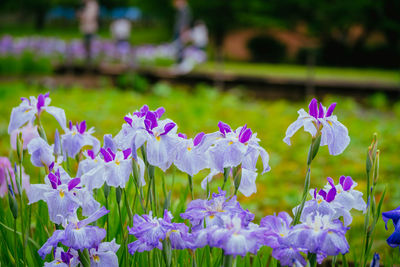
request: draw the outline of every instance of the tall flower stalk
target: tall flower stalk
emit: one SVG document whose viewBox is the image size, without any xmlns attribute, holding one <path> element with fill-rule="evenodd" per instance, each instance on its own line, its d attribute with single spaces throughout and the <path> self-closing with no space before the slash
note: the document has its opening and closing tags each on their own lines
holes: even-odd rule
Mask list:
<svg viewBox="0 0 400 267">
<path fill-rule="evenodd" d="M 368 202 L 367 211 L 365 215 L 364 225 L 363 232 L 364 233 L 363 237 L 362 254 L 360 260 L 360 266 L 367 266 L 368 261 L 373 259 L 370 258 L 371 250 L 373 242 L 375 228 L 380 216 L 382 206 L 386 191 L 386 187 L 384 190 L 377 205 L 376 198 L 376 187 L 379 176 L 379 164 L 380 150 L 378 149 L 378 145 L 377 134 L 374 134 L 372 142 L 368 149 L 367 153 L 366 162 L 366 175 L 367 183 L 366 194 Z"/>
</svg>

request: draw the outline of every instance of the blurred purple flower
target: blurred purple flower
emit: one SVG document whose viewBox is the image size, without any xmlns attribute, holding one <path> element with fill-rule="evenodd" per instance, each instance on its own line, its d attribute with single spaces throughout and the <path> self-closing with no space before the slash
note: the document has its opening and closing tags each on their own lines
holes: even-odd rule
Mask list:
<svg viewBox="0 0 400 267">
<path fill-rule="evenodd" d="M 28 124 L 18 129 L 13 130 L 10 135 L 10 141 L 12 149 L 16 150 L 17 148 L 17 137 L 19 133 L 22 133 L 23 149 L 27 149 L 27 147 L 31 140 L 35 139 L 35 138 L 39 137 L 37 126 L 35 126 L 30 122 L 28 122 Z"/>
<path fill-rule="evenodd" d="M 0 197 L 4 197 L 7 193 L 8 189 L 8 186 L 11 185 L 11 180 L 12 182 L 12 186 L 14 189 L 13 191 L 17 194 L 19 193 L 17 187 L 17 185 L 15 179 L 15 173 L 8 158 L 6 157 L 0 157 Z M 26 193 L 29 193 L 30 189 L 30 178 L 24 171 L 23 166 L 22 169 L 22 190 L 26 190 Z"/>
</svg>

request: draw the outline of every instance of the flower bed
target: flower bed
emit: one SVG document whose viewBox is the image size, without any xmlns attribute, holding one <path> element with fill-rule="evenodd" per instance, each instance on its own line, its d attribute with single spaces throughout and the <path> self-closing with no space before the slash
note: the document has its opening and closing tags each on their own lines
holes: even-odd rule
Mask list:
<svg viewBox="0 0 400 267">
<path fill-rule="evenodd" d="M 259 145 L 258 135 L 245 125 L 235 130 L 223 122 L 218 123 L 218 131 L 210 133 L 201 132 L 192 138 L 177 132 L 177 124 L 169 119 L 163 119 L 165 110 L 161 108 L 152 111 L 146 106 L 124 117 L 125 122 L 117 136 L 105 135 L 102 143 L 93 136 L 94 128 L 88 128 L 85 121 L 74 124 L 67 121 L 64 110 L 50 105 L 49 94 L 23 98 L 21 104 L 12 111 L 8 132 L 15 136 L 18 162 L 14 170 L 4 159 L 3 177 L 9 180 L 8 199 L 15 223 L 19 217 L 22 244 L 16 237 L 15 242 L 16 260 L 29 261 L 24 243 L 34 244 L 40 256 L 55 264 L 111 265 L 150 264 L 156 265 L 223 264 L 227 266 L 257 261 L 265 264 L 279 261 L 281 265 L 300 265 L 321 263 L 328 256 L 334 262 L 339 255 L 342 262 L 346 262 L 346 255 L 350 249 L 346 236 L 350 229 L 353 209 L 365 212 L 364 233 L 358 233 L 362 240 L 363 253 L 358 260 L 362 266 L 370 261 L 379 262 L 379 256 L 372 256 L 373 231 L 378 220 L 384 195 L 375 197 L 375 190 L 379 172 L 379 152 L 375 136 L 367 152 L 367 185 L 366 196 L 356 189 L 357 183 L 349 176 L 328 179 L 325 188 L 311 190 L 311 165 L 320 151 L 326 147 L 331 155 L 340 155 L 350 142 L 347 129 L 333 114 L 336 104 L 325 107 L 312 100 L 308 112 L 301 109 L 297 120 L 288 127 L 284 140 L 288 145 L 294 133 L 301 128 L 311 134 L 311 143 L 307 158 L 307 170 L 301 202 L 293 209 L 293 218 L 286 212 L 266 216 L 256 225 L 252 211 L 243 209 L 236 197 L 237 193 L 248 197 L 257 191 L 257 160 L 262 159 L 262 172 L 270 172 L 268 152 Z M 167 190 L 164 172 L 173 165 L 188 176 L 187 186 L 179 200 L 171 197 L 174 192 Z M 46 209 L 55 229 L 47 229 L 46 234 L 37 229 L 32 233 L 32 227 L 24 219 L 29 218 L 32 204 L 41 200 L 39 207 Z M 24 149 L 28 150 L 31 163 L 45 172 L 39 184 L 28 184 L 22 166 Z M 53 116 L 62 128 L 55 133 L 54 144 L 50 146 L 41 121 L 45 112 Z M 194 185 L 192 177 L 203 169 L 211 169 L 200 186 Z M 391 219 L 397 225 L 398 210 L 383 213 L 385 222 Z M 397 246 L 397 226 L 395 232 L 388 239 L 389 246 Z M 194 190 L 204 190 L 204 198 L 194 199 Z M 220 182 L 221 189 L 211 193 L 211 185 Z M 222 181 L 212 179 L 219 173 L 223 177 Z M 30 204 L 28 206 L 24 194 L 19 194 L 24 189 Z M 186 205 L 187 198 L 193 199 Z"/>
</svg>

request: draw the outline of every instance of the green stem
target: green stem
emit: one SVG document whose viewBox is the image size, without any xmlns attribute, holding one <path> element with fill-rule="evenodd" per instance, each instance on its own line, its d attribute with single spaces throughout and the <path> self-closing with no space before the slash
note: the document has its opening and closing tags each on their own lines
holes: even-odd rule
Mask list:
<svg viewBox="0 0 400 267">
<path fill-rule="evenodd" d="M 106 235 L 106 239 L 107 241 L 111 240 L 109 238 L 109 217 L 107 213 L 106 217 L 107 231 Z M 109 210 L 108 203 L 108 197 L 105 197 L 105 205 L 107 210 Z"/>
<path fill-rule="evenodd" d="M 22 202 L 23 197 L 22 180 L 22 162 L 19 162 L 19 169 L 20 187 L 21 187 L 19 200 L 20 204 L 21 216 L 21 225 L 22 241 L 23 247 L 22 245 L 23 255 L 23 261 L 24 267 L 26 264 L 26 259 L 25 240 L 25 236 L 24 219 L 24 215 L 23 200 Z"/>
<path fill-rule="evenodd" d="M 224 179 L 222 187 L 222 190 L 224 190 L 224 188 L 229 177 L 230 168 L 224 168 Z"/>
<path fill-rule="evenodd" d="M 193 184 L 193 180 L 191 175 L 188 175 L 188 182 L 191 193 L 192 200 L 194 200 Z"/>
<path fill-rule="evenodd" d="M 311 173 L 310 165 L 307 165 L 307 171 L 305 181 L 301 203 L 297 211 L 296 212 L 295 217 L 293 223 L 293 225 L 297 225 L 299 223 L 304 206 L 307 198 L 310 186 L 310 171 Z"/>
<path fill-rule="evenodd" d="M 128 202 L 126 194 L 126 190 L 124 189 L 123 188 L 124 197 L 125 205 L 127 210 L 129 222 L 129 225 L 132 225 L 132 212 L 130 208 L 129 202 Z"/>
<path fill-rule="evenodd" d="M 152 200 L 151 200 L 152 198 L 150 197 L 151 193 L 151 186 L 152 180 L 150 177 L 148 186 L 147 195 L 145 209 L 145 213 L 149 212 L 148 211 L 148 206 L 150 201 L 150 205 L 152 205 Z"/>
<path fill-rule="evenodd" d="M 222 266 L 227 267 L 232 267 L 234 258 L 234 256 L 230 255 L 225 255 L 224 253 L 223 257 L 223 262 Z M 221 252 L 223 253 L 225 252 Z"/>
<path fill-rule="evenodd" d="M 317 254 L 313 253 L 308 255 L 308 259 L 310 264 L 310 267 L 316 267 L 317 265 L 316 259 L 316 255 Z"/>
<path fill-rule="evenodd" d="M 14 251 L 16 258 L 16 266 L 19 266 L 19 262 L 17 248 L 17 221 L 16 217 L 14 220 Z"/>
<path fill-rule="evenodd" d="M 122 240 L 121 244 L 123 241 L 124 247 L 122 254 L 125 255 L 125 265 L 128 266 L 128 254 L 126 252 L 126 246 L 125 244 L 126 242 L 124 234 L 123 225 L 122 215 L 121 212 L 120 203 L 117 203 L 118 211 L 120 220 L 121 234 L 121 238 Z"/>
<path fill-rule="evenodd" d="M 157 200 L 156 196 L 155 179 L 155 167 L 151 165 L 148 165 L 148 171 L 149 179 L 151 182 L 151 194 L 153 199 L 152 207 L 154 216 L 157 216 Z"/>
<path fill-rule="evenodd" d="M 321 140 L 321 136 L 318 132 L 317 137 L 313 138 L 309 149 L 307 160 L 307 172 L 306 174 L 304 186 L 303 193 L 300 206 L 295 215 L 292 225 L 295 225 L 299 223 L 304 206 L 308 195 L 309 194 L 310 182 L 311 164 L 313 159 L 314 159 L 318 152 Z"/>
<path fill-rule="evenodd" d="M 88 259 L 88 255 L 86 255 L 85 251 L 78 250 L 79 257 L 80 261 L 83 266 L 84 267 L 90 267 L 91 263 L 90 265 L 90 259 Z M 86 249 L 85 249 L 86 251 L 88 250 Z"/>
</svg>

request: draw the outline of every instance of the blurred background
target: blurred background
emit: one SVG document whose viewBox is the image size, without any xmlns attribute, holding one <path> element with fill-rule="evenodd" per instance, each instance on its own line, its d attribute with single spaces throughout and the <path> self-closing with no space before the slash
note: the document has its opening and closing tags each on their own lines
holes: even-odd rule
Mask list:
<svg viewBox="0 0 400 267">
<path fill-rule="evenodd" d="M 322 1 L 300 0 L 145 0 L 84 1 L 80 0 L 1 0 L 0 5 L 0 154 L 7 157 L 11 148 L 7 128 L 12 107 L 18 106 L 20 97 L 50 91 L 53 105 L 64 108 L 68 119 L 74 122 L 86 120 L 89 127 L 95 126 L 98 139 L 107 133 L 118 134 L 124 115 L 148 104 L 152 110 L 162 105 L 167 109 L 166 116 L 177 122 L 180 131 L 192 136 L 201 131 L 212 132 L 216 130 L 219 119 L 236 128 L 246 123 L 257 133 L 262 145 L 270 154 L 272 171 L 257 178 L 258 192 L 249 198 L 239 196 L 243 206 L 256 213 L 256 221 L 265 215 L 284 210 L 289 212 L 299 202 L 305 174 L 305 165 L 310 139 L 308 134 L 299 133 L 294 136 L 291 148 L 282 142 L 287 126 L 297 118 L 297 109 L 306 108 L 311 97 L 316 97 L 327 106 L 332 102 L 337 102 L 335 113 L 340 121 L 348 127 L 352 142 L 341 156 L 332 157 L 323 146 L 313 166 L 311 187 L 323 187 L 329 175 L 337 180 L 341 175 L 349 175 L 360 184 L 358 189 L 365 193 L 365 156 L 375 131 L 378 135 L 381 158 L 378 196 L 387 187 L 383 210 L 390 210 L 400 205 L 400 63 L 400 0 L 342 0 Z M 385 240 L 389 235 L 381 221 L 377 228 L 373 250 L 381 253 L 381 258 L 398 263 L 398 251 L 388 247 Z M 350 244 L 354 246 L 350 258 L 357 259 L 361 252 L 359 248 L 363 218 L 361 213 L 356 213 L 353 229 L 348 232 Z M 205 194 L 199 186 L 207 171 L 194 177 L 196 195 L 201 198 Z M 53 136 L 56 123 L 50 116 L 44 120 L 48 135 Z M 186 176 L 178 176 L 178 187 L 186 187 Z M 31 169 L 31 179 L 35 184 L 40 174 Z M 220 184 L 221 179 L 215 179 L 212 186 L 215 191 Z M 171 169 L 166 176 L 176 175 Z M 174 189 L 177 198 L 180 189 Z"/>
</svg>

